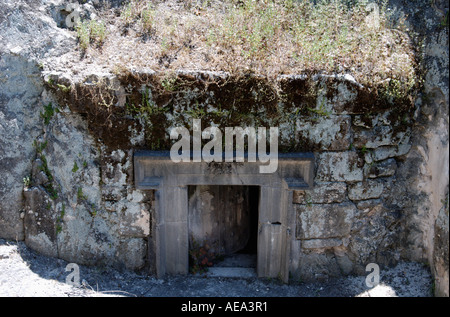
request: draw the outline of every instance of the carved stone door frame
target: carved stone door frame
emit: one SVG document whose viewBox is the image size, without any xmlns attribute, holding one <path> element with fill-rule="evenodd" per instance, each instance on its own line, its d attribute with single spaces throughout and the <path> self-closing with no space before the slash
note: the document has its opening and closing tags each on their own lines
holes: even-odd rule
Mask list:
<svg viewBox="0 0 450 317">
<path fill-rule="evenodd" d="M 287 283 L 289 278 L 289 260 L 292 230 L 295 219 L 292 203 L 292 189 L 310 189 L 313 183 L 314 163 L 314 156 L 310 153 L 298 153 L 279 156 L 278 170 L 274 173 L 268 174 L 259 174 L 259 163 L 248 162 L 238 163 L 172 162 L 168 152 L 139 151 L 134 154 L 134 174 L 136 188 L 142 190 L 155 189 L 155 219 L 156 269 L 157 277 L 161 278 L 167 274 L 189 274 L 189 256 L 188 185 L 253 185 L 260 186 L 258 226 L 257 259 L 257 273 L 258 277 L 280 278 Z"/>
</svg>

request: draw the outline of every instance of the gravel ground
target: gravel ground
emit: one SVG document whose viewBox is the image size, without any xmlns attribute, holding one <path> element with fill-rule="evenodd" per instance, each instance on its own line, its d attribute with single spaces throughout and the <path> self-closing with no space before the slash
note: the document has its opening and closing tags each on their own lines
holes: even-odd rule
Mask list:
<svg viewBox="0 0 450 317">
<path fill-rule="evenodd" d="M 65 270 L 68 262 L 58 259 L 42 256 L 28 249 L 23 242 L 13 242 L 0 239 L 0 297 L 91 297 L 106 296 L 169 297 L 357 297 L 431 297 L 433 281 L 428 268 L 420 264 L 414 263 L 401 263 L 394 268 L 380 271 L 380 284 L 370 289 L 365 284 L 365 277 L 352 277 L 330 280 L 325 283 L 299 283 L 286 285 L 278 282 L 253 278 L 247 279 L 204 277 L 200 276 L 178 276 L 168 277 L 162 280 L 128 271 L 119 271 L 111 268 L 79 266 L 80 272 L 80 288 L 65 283 L 67 277 L 70 273 Z"/>
</svg>

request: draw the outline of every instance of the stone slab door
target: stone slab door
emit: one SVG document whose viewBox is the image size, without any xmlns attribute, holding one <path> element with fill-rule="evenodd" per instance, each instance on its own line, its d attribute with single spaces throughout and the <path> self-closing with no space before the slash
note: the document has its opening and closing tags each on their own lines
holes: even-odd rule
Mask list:
<svg viewBox="0 0 450 317">
<path fill-rule="evenodd" d="M 288 220 L 289 190 L 281 187 L 260 186 L 259 214 L 258 219 L 257 266 L 257 277 L 276 278 L 287 283 L 289 278 L 290 230 Z M 157 264 L 158 277 L 163 277 L 166 273 L 173 274 L 188 274 L 188 250 L 189 246 L 188 237 L 188 197 L 187 186 L 168 186 L 161 191 L 157 191 L 157 207 L 159 211 L 157 222 L 157 244 L 159 244 L 158 256 L 159 260 Z"/>
<path fill-rule="evenodd" d="M 289 194 L 288 190 L 281 187 L 271 187 L 261 186 L 259 213 L 258 234 L 257 269 L 258 277 L 264 277 L 277 278 L 286 283 L 288 282 L 289 276 L 290 233 L 288 218 L 288 203 Z"/>
</svg>

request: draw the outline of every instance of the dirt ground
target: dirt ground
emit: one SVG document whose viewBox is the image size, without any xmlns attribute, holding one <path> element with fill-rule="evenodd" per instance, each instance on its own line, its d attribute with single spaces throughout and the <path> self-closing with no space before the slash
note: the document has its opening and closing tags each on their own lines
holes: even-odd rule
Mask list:
<svg viewBox="0 0 450 317">
<path fill-rule="evenodd" d="M 365 276 L 340 278 L 321 283 L 292 283 L 287 285 L 274 280 L 269 280 L 253 278 L 242 279 L 217 277 L 193 276 L 174 276 L 159 280 L 154 277 L 127 271 L 121 271 L 104 267 L 93 267 L 79 266 L 80 278 L 80 286 L 76 287 L 66 283 L 66 279 L 72 271 L 66 271 L 67 262 L 60 259 L 51 258 L 40 255 L 27 248 L 23 242 L 7 241 L 0 239 L 0 297 L 89 297 L 110 296 L 133 297 L 381 297 L 432 297 L 433 280 L 428 268 L 422 264 L 414 263 L 401 263 L 394 268 L 380 270 L 380 284 L 372 288 L 366 287 Z"/>
</svg>

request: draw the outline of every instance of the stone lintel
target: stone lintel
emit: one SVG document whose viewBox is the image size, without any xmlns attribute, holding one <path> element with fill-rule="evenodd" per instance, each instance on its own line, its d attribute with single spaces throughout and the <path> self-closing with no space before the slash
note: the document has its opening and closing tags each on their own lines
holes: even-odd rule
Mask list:
<svg viewBox="0 0 450 317">
<path fill-rule="evenodd" d="M 137 151 L 134 156 L 134 167 L 135 185 L 137 189 L 159 189 L 164 181 L 164 186 L 209 185 L 248 185 L 271 186 L 279 187 L 278 183 L 283 183 L 286 188 L 307 190 L 313 188 L 314 166 L 314 155 L 311 153 L 291 153 L 278 155 L 278 169 L 273 173 L 260 173 L 259 167 L 269 163 L 261 163 L 258 156 L 256 154 L 256 162 L 248 162 L 248 153 L 245 153 L 245 158 L 244 162 L 192 162 L 172 162 L 169 151 Z"/>
</svg>

